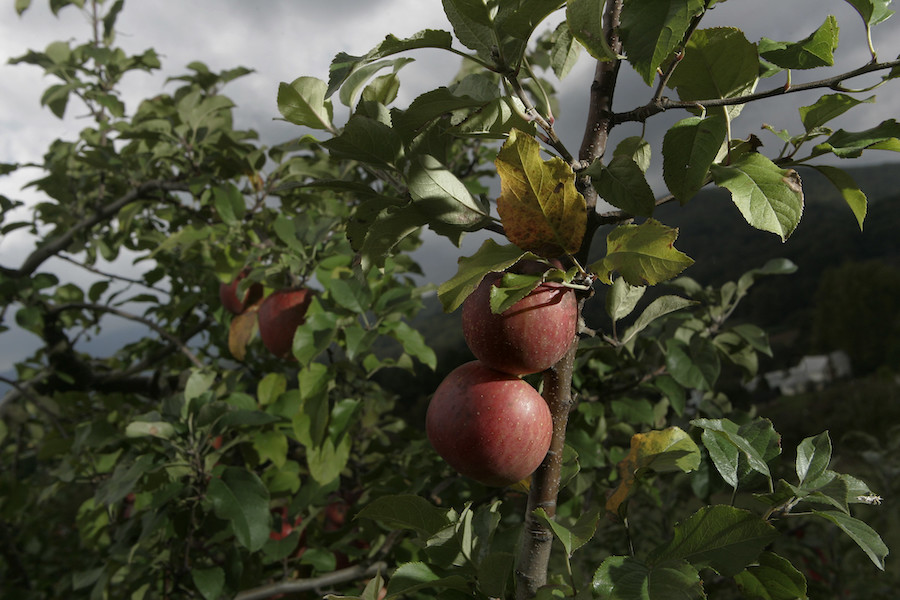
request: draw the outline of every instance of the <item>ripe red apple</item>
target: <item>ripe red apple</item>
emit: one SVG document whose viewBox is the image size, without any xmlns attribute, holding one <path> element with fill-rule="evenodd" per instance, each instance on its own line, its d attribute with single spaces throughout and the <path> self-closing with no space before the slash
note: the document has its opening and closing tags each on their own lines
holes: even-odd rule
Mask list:
<svg viewBox="0 0 900 600">
<path fill-rule="evenodd" d="M 263 286 L 259 283 L 253 283 L 245 292 L 242 299 L 238 297 L 238 284 L 245 278 L 249 271 L 244 269 L 230 284 L 221 283 L 219 290 L 220 301 L 226 310 L 236 315 L 242 314 L 247 308 L 257 302 L 263 296 Z"/>
<path fill-rule="evenodd" d="M 462 315 L 463 334 L 469 347 L 475 357 L 490 367 L 514 375 L 537 373 L 545 370 L 560 360 L 573 342 L 576 334 L 578 317 L 577 301 L 573 290 L 554 282 L 542 283 L 527 296 L 499 315 L 492 313 L 489 302 L 491 287 L 499 283 L 502 273 L 492 273 L 487 275 L 463 304 Z"/>
<path fill-rule="evenodd" d="M 266 348 L 275 355 L 282 358 L 291 358 L 293 340 L 296 329 L 305 322 L 306 314 L 313 297 L 313 292 L 305 288 L 294 288 L 290 289 L 277 290 L 264 299 L 258 310 L 258 323 L 260 336 Z"/>
<path fill-rule="evenodd" d="M 433 447 L 452 467 L 462 474 L 487 485 L 504 486 L 521 480 L 532 473 L 539 465 L 548 451 L 552 434 L 552 420 L 547 404 L 534 388 L 522 379 L 490 368 L 478 361 L 472 361 L 453 370 L 438 387 L 427 409 L 426 420 L 427 435 Z"/>
</svg>

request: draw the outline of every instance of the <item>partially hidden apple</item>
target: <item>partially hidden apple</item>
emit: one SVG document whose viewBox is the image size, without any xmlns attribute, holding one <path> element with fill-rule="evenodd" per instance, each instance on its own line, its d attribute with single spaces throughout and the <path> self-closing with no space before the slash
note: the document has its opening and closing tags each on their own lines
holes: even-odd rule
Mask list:
<svg viewBox="0 0 900 600">
<path fill-rule="evenodd" d="M 265 347 L 273 354 L 281 358 L 290 358 L 292 354 L 292 345 L 296 329 L 306 321 L 306 314 L 313 297 L 313 292 L 306 288 L 292 288 L 275 291 L 263 300 L 258 311 L 258 323 L 260 336 Z"/>
<path fill-rule="evenodd" d="M 574 341 L 577 330 L 578 317 L 577 300 L 573 290 L 557 283 L 547 282 L 540 284 L 527 296 L 499 315 L 492 313 L 489 304 L 491 288 L 499 283 L 502 273 L 489 273 L 464 303 L 462 311 L 462 324 L 464 336 L 470 349 L 476 358 L 492 368 L 514 375 L 523 375 L 544 371 L 560 360 Z"/>
<path fill-rule="evenodd" d="M 244 270 L 230 283 L 220 283 L 219 292 L 220 300 L 225 309 L 235 315 L 241 314 L 249 307 L 256 303 L 263 295 L 263 286 L 258 282 L 251 284 L 244 294 L 242 298 L 238 296 L 238 286 L 248 273 L 248 270 Z"/>
<path fill-rule="evenodd" d="M 520 481 L 532 473 L 540 464 L 548 451 L 552 435 L 552 419 L 546 402 L 531 385 L 519 378 L 490 368 L 479 361 L 472 361 L 453 370 L 438 387 L 428 407 L 426 417 L 426 431 L 431 444 L 442 458 L 461 474 L 489 486 L 504 486 Z"/>
</svg>

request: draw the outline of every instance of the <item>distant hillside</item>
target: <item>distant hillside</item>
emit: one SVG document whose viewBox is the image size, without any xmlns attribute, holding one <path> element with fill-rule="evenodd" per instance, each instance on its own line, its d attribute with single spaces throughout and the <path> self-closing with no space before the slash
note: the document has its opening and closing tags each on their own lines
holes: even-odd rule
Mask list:
<svg viewBox="0 0 900 600">
<path fill-rule="evenodd" d="M 748 270 L 764 265 L 770 258 L 787 257 L 799 266 L 798 272 L 790 276 L 772 277 L 757 284 L 736 318 L 749 320 L 762 326 L 774 334 L 776 345 L 781 340 L 777 358 L 785 364 L 793 364 L 795 357 L 807 353 L 810 312 L 822 273 L 828 268 L 849 261 L 876 259 L 900 266 L 900 191 L 898 187 L 898 165 L 887 164 L 878 166 L 846 168 L 869 197 L 869 212 L 862 232 L 840 194 L 827 180 L 812 169 L 801 169 L 806 201 L 805 213 L 797 230 L 785 244 L 777 236 L 750 228 L 731 201 L 726 190 L 705 190 L 685 206 L 669 205 L 661 207 L 654 216 L 664 223 L 681 229 L 677 247 L 697 261 L 684 273 L 704 284 L 718 284 L 735 279 Z M 462 338 L 458 314 L 444 315 L 436 298 L 431 298 L 414 323 L 439 355 L 439 370 L 443 372 L 470 358 Z M 592 301 L 591 323 L 605 325 L 601 300 Z"/>
</svg>

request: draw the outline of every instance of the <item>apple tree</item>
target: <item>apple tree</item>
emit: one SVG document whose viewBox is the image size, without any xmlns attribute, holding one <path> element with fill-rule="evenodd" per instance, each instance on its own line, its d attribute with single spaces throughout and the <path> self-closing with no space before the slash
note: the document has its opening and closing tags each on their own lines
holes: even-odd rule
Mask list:
<svg viewBox="0 0 900 600">
<path fill-rule="evenodd" d="M 900 126 L 892 119 L 858 132 L 831 128 L 831 120 L 867 101 L 865 93 L 900 76 L 900 62 L 880 59 L 870 31 L 890 16 L 889 0 L 822 2 L 822 25 L 801 40 L 749 40 L 738 27 L 704 27 L 711 10 L 727 12 L 726 0 L 442 0 L 449 27 L 385 40 L 363 55 L 337 54 L 327 76 L 303 75 L 276 90 L 280 116 L 298 126 L 296 138 L 270 147 L 234 125 L 225 86 L 249 68 L 213 72 L 198 60 L 161 93 L 130 107 L 123 100 L 124 74 L 160 68 L 155 50 L 131 56 L 116 46 L 115 23 L 125 1 L 51 0 L 53 12 L 84 12 L 91 26 L 84 42 L 57 42 L 12 61 L 40 67 L 54 82 L 40 99 L 57 117 L 77 109 L 91 120 L 75 139 L 54 141 L 39 164 L 2 164 L 3 172 L 38 172 L 30 185 L 44 198 L 22 217 L 22 202 L 2 196 L 2 232 L 27 231 L 40 240 L 20 265 L 0 264 L 3 321 L 39 336 L 43 347 L 18 363 L 0 410 L 0 522 L 3 589 L 23 598 L 402 598 L 801 598 L 837 590 L 806 558 L 825 559 L 815 540 L 838 533 L 846 543 L 831 564 L 847 592 L 872 591 L 872 572 L 885 569 L 887 545 L 859 515 L 882 502 L 877 490 L 832 465 L 832 441 L 825 431 L 784 452 L 775 425 L 754 409 L 736 409 L 723 382 L 757 375 L 760 355 L 772 353 L 764 330 L 731 317 L 760 278 L 791 274 L 796 265 L 777 259 L 713 288 L 689 278 L 692 259 L 678 249 L 678 231 L 657 217 L 660 204 L 699 202 L 703 187 L 724 188 L 748 226 L 788 239 L 804 214 L 803 170 L 816 169 L 835 184 L 862 228 L 867 199 L 854 180 L 826 158 L 900 149 Z M 444 312 L 462 312 L 462 329 L 473 355 L 465 365 L 444 365 L 414 324 L 429 291 L 412 256 L 426 227 L 447 247 L 476 232 L 486 240 L 436 292 Z M 582 55 L 595 63 L 583 140 L 562 140 L 555 125 L 555 86 Z M 732 127 L 745 105 L 821 89 L 819 100 L 798 108 L 802 129 L 736 139 Z M 401 107 L 397 101 L 402 69 L 424 48 L 460 56 L 458 76 Z M 868 40 L 868 61 L 853 70 L 833 73 L 839 22 L 829 11 L 850 7 Z M 621 69 L 630 68 L 647 84 L 646 103 L 621 108 L 612 104 Z M 109 354 L 91 345 L 118 320 L 136 324 L 138 332 Z M 661 149 L 650 143 L 659 114 L 675 111 L 682 118 L 661 131 Z M 448 374 L 441 385 L 421 391 L 415 384 L 428 369 Z M 642 133 L 610 142 L 615 126 L 638 123 Z"/>
</svg>

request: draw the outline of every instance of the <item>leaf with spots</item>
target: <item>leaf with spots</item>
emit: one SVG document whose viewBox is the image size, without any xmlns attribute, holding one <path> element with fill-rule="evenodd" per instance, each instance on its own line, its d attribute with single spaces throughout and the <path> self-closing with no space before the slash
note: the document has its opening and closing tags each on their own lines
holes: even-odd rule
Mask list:
<svg viewBox="0 0 900 600">
<path fill-rule="evenodd" d="M 585 232 L 587 213 L 584 197 L 575 189 L 575 175 L 570 166 L 558 157 L 545 161 L 540 157 L 540 144 L 532 137 L 514 128 L 501 149 L 495 162 L 501 181 L 501 193 L 497 206 L 507 237 L 519 248 L 549 258 L 579 251 Z"/>
</svg>

